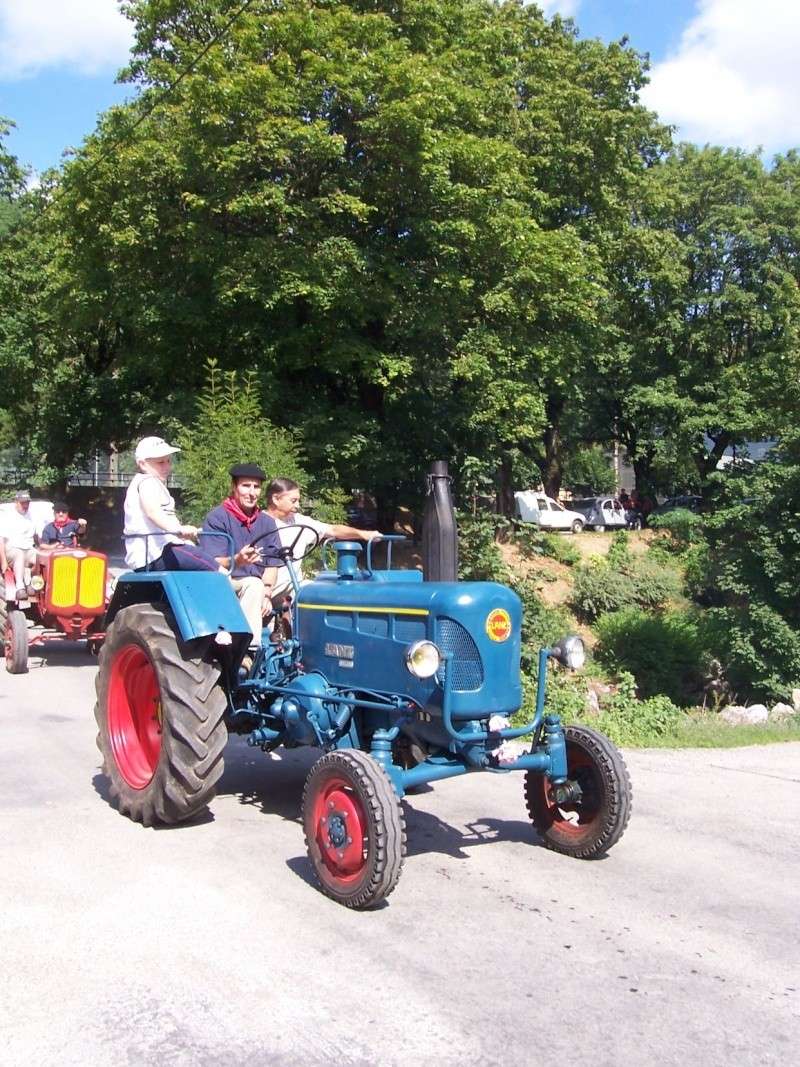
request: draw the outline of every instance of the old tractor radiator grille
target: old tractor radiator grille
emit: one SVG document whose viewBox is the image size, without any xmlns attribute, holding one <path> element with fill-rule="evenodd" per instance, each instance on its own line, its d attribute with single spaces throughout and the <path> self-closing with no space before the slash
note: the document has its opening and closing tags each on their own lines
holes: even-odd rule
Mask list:
<svg viewBox="0 0 800 1067">
<path fill-rule="evenodd" d="M 480 688 L 484 680 L 483 667 L 479 651 L 469 632 L 457 621 L 446 618 L 441 618 L 438 625 L 439 644 L 442 651 L 451 654 L 452 686 L 453 691 L 474 691 Z"/>
<path fill-rule="evenodd" d="M 97 557 L 88 557 L 80 558 L 68 555 L 54 555 L 50 565 L 51 569 L 51 584 L 50 601 L 54 610 L 73 610 L 80 608 L 87 610 L 95 610 L 103 607 L 105 594 L 105 561 Z"/>
</svg>

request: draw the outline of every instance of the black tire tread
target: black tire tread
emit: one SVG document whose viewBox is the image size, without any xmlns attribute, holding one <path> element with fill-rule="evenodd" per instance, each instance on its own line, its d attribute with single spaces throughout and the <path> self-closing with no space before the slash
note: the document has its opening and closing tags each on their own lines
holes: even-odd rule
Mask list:
<svg viewBox="0 0 800 1067">
<path fill-rule="evenodd" d="M 539 825 L 538 801 L 541 793 L 541 775 L 528 771 L 525 775 L 524 793 L 528 813 L 546 848 L 578 858 L 588 859 L 597 858 L 605 854 L 620 840 L 629 822 L 632 803 L 632 788 L 629 774 L 622 755 L 610 739 L 600 732 L 589 727 L 571 725 L 564 728 L 566 741 L 581 745 L 591 757 L 603 780 L 607 804 L 602 826 L 591 841 L 578 845 L 566 842 L 560 837 L 550 837 L 547 826 Z"/>
<path fill-rule="evenodd" d="M 328 753 L 315 763 L 308 775 L 303 791 L 302 806 L 305 842 L 321 890 L 332 899 L 354 909 L 373 908 L 391 893 L 399 880 L 406 852 L 406 827 L 402 807 L 390 780 L 381 766 L 368 754 L 356 749 L 346 749 Z M 368 882 L 355 894 L 346 896 L 338 894 L 323 882 L 319 876 L 314 856 L 316 844 L 307 814 L 313 805 L 313 798 L 317 783 L 333 767 L 349 775 L 358 786 L 375 829 L 374 861 Z"/>
<path fill-rule="evenodd" d="M 208 684 L 219 671 L 213 665 L 192 657 L 178 637 L 168 608 L 158 604 L 137 604 L 121 610 L 109 627 L 100 656 L 96 687 L 95 717 L 98 725 L 97 743 L 103 758 L 103 769 L 110 781 L 110 791 L 122 813 L 147 826 L 157 822 L 172 824 L 191 818 L 203 810 L 213 797 L 216 784 L 224 770 L 223 752 L 228 738 L 223 718 L 228 703 L 220 685 Z M 119 644 L 137 643 L 148 653 L 158 675 L 162 709 L 162 749 L 158 767 L 150 783 L 142 790 L 133 790 L 119 774 L 107 736 L 105 702 L 108 677 L 115 650 Z M 207 692 L 204 700 L 197 694 Z"/>
<path fill-rule="evenodd" d="M 28 672 L 28 661 L 29 641 L 27 629 L 27 620 L 23 612 L 15 608 L 9 611 L 4 606 L 2 625 L 4 637 L 7 625 L 10 629 L 11 651 L 11 659 L 6 659 L 6 667 L 8 672 L 12 674 L 23 674 Z"/>
</svg>

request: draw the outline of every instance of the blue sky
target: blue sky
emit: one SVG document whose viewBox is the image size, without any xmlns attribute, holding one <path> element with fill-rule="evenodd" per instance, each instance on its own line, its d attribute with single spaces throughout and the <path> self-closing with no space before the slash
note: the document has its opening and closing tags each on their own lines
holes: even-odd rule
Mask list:
<svg viewBox="0 0 800 1067">
<path fill-rule="evenodd" d="M 800 144 L 800 0 L 638 0 L 546 0 L 542 5 L 549 15 L 556 11 L 574 18 L 582 36 L 614 40 L 626 34 L 635 48 L 652 56 L 652 81 L 643 98 L 666 121 L 674 124 L 681 139 L 748 148 L 764 147 L 766 157 Z M 118 11 L 117 0 L 0 0 L 0 114 L 18 123 L 7 144 L 23 163 L 39 171 L 59 163 L 65 150 L 78 145 L 94 128 L 99 112 L 132 94 L 132 88 L 114 84 L 117 71 L 125 63 L 130 45 L 130 25 Z"/>
</svg>

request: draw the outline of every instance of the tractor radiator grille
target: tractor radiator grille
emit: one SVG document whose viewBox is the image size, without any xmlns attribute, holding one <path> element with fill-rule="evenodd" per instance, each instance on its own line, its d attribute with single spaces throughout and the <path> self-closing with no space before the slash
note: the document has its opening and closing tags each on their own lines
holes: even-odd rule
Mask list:
<svg viewBox="0 0 800 1067">
<path fill-rule="evenodd" d="M 452 654 L 451 667 L 453 672 L 452 687 L 453 691 L 474 691 L 480 688 L 484 680 L 483 668 L 479 651 L 469 632 L 457 621 L 442 617 L 439 621 L 438 632 L 441 651 Z M 444 677 L 442 670 L 440 680 Z"/>
</svg>

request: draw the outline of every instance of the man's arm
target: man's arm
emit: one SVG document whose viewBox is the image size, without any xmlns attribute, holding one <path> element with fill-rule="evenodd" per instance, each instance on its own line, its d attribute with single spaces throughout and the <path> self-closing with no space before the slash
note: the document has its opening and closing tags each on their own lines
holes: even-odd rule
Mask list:
<svg viewBox="0 0 800 1067">
<path fill-rule="evenodd" d="M 161 484 L 157 478 L 147 478 L 139 484 L 139 492 L 142 509 L 149 520 L 161 530 L 185 538 L 195 540 L 197 535 L 197 527 L 181 524 L 176 515 L 169 515 L 165 513 L 162 506 L 164 502 Z"/>
<path fill-rule="evenodd" d="M 8 569 L 8 563 L 5 549 L 6 545 L 5 538 L 0 537 L 0 578 L 2 578 L 2 574 Z"/>
<path fill-rule="evenodd" d="M 381 532 L 376 530 L 365 530 L 341 524 L 326 524 L 329 528 L 333 537 L 337 539 L 353 539 L 367 541 L 371 541 L 382 537 Z"/>
</svg>

